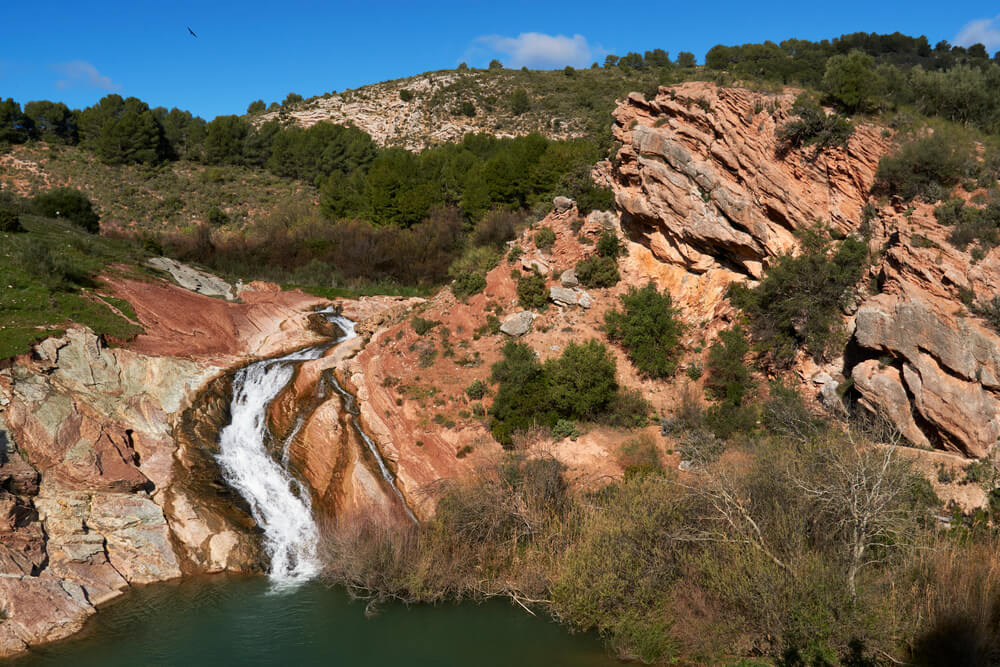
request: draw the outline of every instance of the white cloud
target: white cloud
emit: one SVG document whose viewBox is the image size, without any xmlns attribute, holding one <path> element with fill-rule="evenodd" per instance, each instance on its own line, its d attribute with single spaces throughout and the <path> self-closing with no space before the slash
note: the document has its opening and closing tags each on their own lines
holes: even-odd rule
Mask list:
<svg viewBox="0 0 1000 667">
<path fill-rule="evenodd" d="M 992 18 L 972 20 L 962 28 L 953 40 L 956 45 L 965 46 L 970 46 L 977 43 L 981 43 L 986 47 L 988 52 L 992 53 L 1000 47 L 1000 16 Z"/>
<path fill-rule="evenodd" d="M 500 58 L 507 67 L 518 68 L 525 66 L 538 69 L 553 69 L 569 65 L 580 68 L 589 66 L 604 50 L 591 46 L 583 35 L 576 34 L 571 37 L 532 32 L 519 34 L 516 38 L 497 35 L 480 36 L 475 42 L 497 55 L 506 56 Z"/>
<path fill-rule="evenodd" d="M 94 88 L 107 91 L 118 90 L 122 86 L 113 82 L 110 77 L 101 74 L 95 66 L 85 61 L 76 60 L 71 62 L 54 64 L 51 69 L 64 77 L 55 81 L 58 89 L 81 88 Z"/>
</svg>

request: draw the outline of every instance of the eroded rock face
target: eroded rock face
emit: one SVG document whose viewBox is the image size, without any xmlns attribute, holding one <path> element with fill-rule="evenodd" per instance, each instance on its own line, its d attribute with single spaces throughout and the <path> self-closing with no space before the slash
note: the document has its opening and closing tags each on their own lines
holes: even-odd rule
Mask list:
<svg viewBox="0 0 1000 667">
<path fill-rule="evenodd" d="M 617 203 L 623 214 L 623 229 L 644 242 L 660 261 L 679 264 L 698 274 L 725 266 L 752 278 L 760 277 L 769 260 L 796 247 L 793 231 L 822 220 L 844 233 L 855 228 L 879 159 L 889 146 L 876 127 L 859 126 L 846 150 L 825 152 L 812 161 L 794 153 L 778 160 L 776 128 L 788 119 L 794 95 L 769 96 L 742 89 L 722 88 L 708 83 L 690 83 L 663 90 L 651 101 L 634 92 L 616 109 L 614 134 L 622 144 L 611 177 Z"/>
<path fill-rule="evenodd" d="M 624 266 L 635 265 L 669 291 L 685 312 L 700 311 L 705 319 L 718 320 L 727 283 L 760 278 L 778 254 L 798 251 L 793 233 L 821 222 L 839 236 L 858 232 L 878 161 L 891 147 L 887 131 L 860 123 L 846 146 L 811 155 L 801 150 L 780 154 L 776 130 L 787 121 L 794 94 L 766 95 L 742 89 L 723 89 L 707 83 L 689 83 L 661 90 L 653 100 L 633 93 L 616 109 L 615 136 L 623 143 L 616 160 L 594 168 L 594 179 L 611 185 L 622 214 L 622 231 L 648 249 L 648 255 L 632 251 Z M 921 447 L 938 447 L 972 457 L 989 455 L 1000 436 L 1000 337 L 959 298 L 973 292 L 985 301 L 1000 289 L 1000 252 L 995 250 L 978 262 L 948 243 L 948 231 L 935 221 L 932 204 L 883 205 L 867 223 L 875 263 L 869 275 L 881 292 L 872 296 L 861 290 L 855 304 L 844 314 L 845 327 L 853 336 L 839 365 L 829 364 L 823 372 L 851 377 L 860 405 L 888 417 L 911 443 Z M 807 387 L 815 369 L 803 353 L 796 365 Z M 692 284 L 703 297 L 691 300 Z"/>
<path fill-rule="evenodd" d="M 242 304 L 228 303 L 162 283 L 108 279 L 109 286 L 132 303 L 146 332 L 125 347 L 110 349 L 88 329 L 70 328 L 64 336 L 47 339 L 0 369 L 0 610 L 0 657 L 77 632 L 95 606 L 118 595 L 128 586 L 174 578 L 183 574 L 224 570 L 254 571 L 266 566 L 259 544 L 259 529 L 222 481 L 210 452 L 229 408 L 225 370 L 244 364 L 258 354 L 275 354 L 323 340 L 310 314 L 313 306 L 329 302 L 256 284 L 241 292 Z M 185 415 L 201 419 L 203 433 L 184 432 Z"/>
</svg>

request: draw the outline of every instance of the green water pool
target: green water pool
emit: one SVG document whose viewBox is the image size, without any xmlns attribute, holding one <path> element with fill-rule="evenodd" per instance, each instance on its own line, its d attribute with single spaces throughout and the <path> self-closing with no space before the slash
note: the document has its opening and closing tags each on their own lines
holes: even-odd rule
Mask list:
<svg viewBox="0 0 1000 667">
<path fill-rule="evenodd" d="M 571 634 L 565 628 L 540 616 L 533 617 L 504 600 L 478 604 L 423 606 L 383 605 L 375 616 L 366 617 L 364 603 L 351 601 L 343 591 L 310 582 L 292 590 L 276 591 L 265 577 L 218 576 L 194 578 L 137 588 L 102 609 L 75 638 L 41 648 L 11 664 L 16 667 L 51 666 L 170 666 L 189 667 L 233 665 L 422 666 L 538 667 L 563 665 L 605 667 L 616 664 L 593 635 Z"/>
</svg>

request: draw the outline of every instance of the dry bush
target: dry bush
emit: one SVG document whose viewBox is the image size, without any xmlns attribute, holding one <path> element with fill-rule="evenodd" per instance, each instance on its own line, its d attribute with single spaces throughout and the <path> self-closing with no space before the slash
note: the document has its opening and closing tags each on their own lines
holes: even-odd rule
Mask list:
<svg viewBox="0 0 1000 667">
<path fill-rule="evenodd" d="M 922 554 L 913 567 L 914 586 L 913 595 L 914 605 L 910 618 L 923 620 L 911 648 L 911 659 L 914 664 L 929 667 L 952 665 L 1000 665 L 1000 538 L 992 535 L 969 543 L 947 542 Z"/>
</svg>

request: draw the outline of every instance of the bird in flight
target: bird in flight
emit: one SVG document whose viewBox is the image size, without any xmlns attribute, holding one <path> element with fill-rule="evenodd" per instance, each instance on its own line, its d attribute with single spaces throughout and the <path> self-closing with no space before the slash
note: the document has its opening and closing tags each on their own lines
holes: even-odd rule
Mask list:
<svg viewBox="0 0 1000 667">
<path fill-rule="evenodd" d="M 196 38 L 198 37 L 196 33 L 188 26 L 187 29 L 190 34 L 194 37 Z"/>
</svg>

